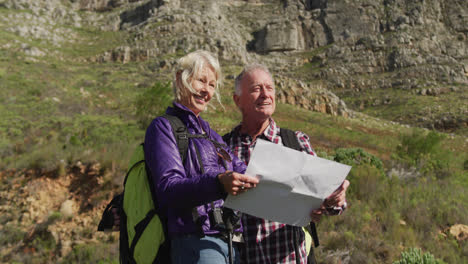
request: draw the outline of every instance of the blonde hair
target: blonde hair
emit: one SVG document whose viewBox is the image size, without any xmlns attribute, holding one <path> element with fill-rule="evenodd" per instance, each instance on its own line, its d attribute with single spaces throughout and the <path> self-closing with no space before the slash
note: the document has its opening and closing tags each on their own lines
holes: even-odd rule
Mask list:
<svg viewBox="0 0 468 264">
<path fill-rule="evenodd" d="M 241 73 L 236 77 L 235 82 L 235 87 L 234 94 L 240 96 L 242 92 L 242 90 L 240 86 L 240 84 L 245 75 L 249 74 L 254 71 L 257 70 L 261 70 L 268 74 L 273 82 L 273 86 L 274 85 L 274 81 L 272 75 L 266 66 L 262 64 L 258 63 L 254 63 L 252 64 L 246 65 Z"/>
<path fill-rule="evenodd" d="M 214 92 L 216 100 L 221 104 L 221 101 L 219 92 L 219 88 L 221 85 L 222 79 L 222 75 L 221 70 L 218 59 L 211 53 L 207 51 L 201 50 L 197 50 L 186 55 L 180 58 L 177 63 L 173 89 L 175 101 L 180 102 L 184 94 L 186 94 L 183 89 L 193 94 L 197 93 L 193 88 L 190 83 L 190 79 L 197 76 L 205 67 L 211 67 L 215 74 L 216 82 L 215 92 Z M 178 76 L 180 73 L 180 82 L 177 81 Z"/>
</svg>

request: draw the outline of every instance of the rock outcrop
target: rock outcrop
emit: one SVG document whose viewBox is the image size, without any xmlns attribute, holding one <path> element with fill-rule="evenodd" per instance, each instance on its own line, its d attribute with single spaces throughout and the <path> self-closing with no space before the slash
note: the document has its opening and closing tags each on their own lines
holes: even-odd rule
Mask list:
<svg viewBox="0 0 468 264">
<path fill-rule="evenodd" d="M 311 84 L 307 84 L 301 81 L 294 80 L 286 77 L 279 77 L 275 79 L 275 84 L 277 91 L 277 99 L 279 102 L 293 105 L 297 105 L 305 109 L 337 116 L 349 117 L 352 113 L 352 111 L 348 110 L 345 103 L 337 96 L 328 90 L 325 89 L 320 86 L 315 86 Z"/>
</svg>

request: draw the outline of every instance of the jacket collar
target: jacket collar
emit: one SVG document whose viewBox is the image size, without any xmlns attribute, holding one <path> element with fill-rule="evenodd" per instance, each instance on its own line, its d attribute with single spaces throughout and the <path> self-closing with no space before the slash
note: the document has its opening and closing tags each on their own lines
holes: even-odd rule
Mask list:
<svg viewBox="0 0 468 264">
<path fill-rule="evenodd" d="M 182 120 L 189 130 L 193 130 L 196 134 L 206 133 L 205 132 L 209 133 L 210 129 L 209 124 L 199 116 L 197 117 L 190 109 L 183 105 L 177 102 L 173 101 L 173 107 L 168 107 L 166 111 L 167 114 L 176 116 L 180 118 Z"/>
</svg>

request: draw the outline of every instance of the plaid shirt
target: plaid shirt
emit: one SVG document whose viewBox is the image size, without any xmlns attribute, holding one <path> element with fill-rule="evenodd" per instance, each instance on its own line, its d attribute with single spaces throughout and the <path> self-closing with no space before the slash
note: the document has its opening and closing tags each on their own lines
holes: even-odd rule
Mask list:
<svg viewBox="0 0 468 264">
<path fill-rule="evenodd" d="M 301 264 L 307 263 L 307 256 L 305 242 L 305 235 L 301 228 L 259 218 L 246 214 L 242 214 L 242 222 L 244 229 L 243 235 L 245 243 L 241 245 L 241 263 L 254 263 L 258 264 L 269 263 L 296 263 L 296 259 L 295 242 L 293 238 L 294 229 L 299 236 L 298 239 L 300 246 L 299 251 Z M 234 154 L 248 165 L 248 163 L 252 152 L 256 143 L 249 135 L 240 134 L 240 124 L 233 131 L 233 135 L 227 143 L 231 148 Z M 270 124 L 259 138 L 261 138 L 277 144 L 282 144 L 280 133 L 280 129 L 271 118 Z M 295 131 L 296 135 L 303 151 L 312 155 L 316 155 L 311 146 L 307 135 L 299 131 Z"/>
</svg>

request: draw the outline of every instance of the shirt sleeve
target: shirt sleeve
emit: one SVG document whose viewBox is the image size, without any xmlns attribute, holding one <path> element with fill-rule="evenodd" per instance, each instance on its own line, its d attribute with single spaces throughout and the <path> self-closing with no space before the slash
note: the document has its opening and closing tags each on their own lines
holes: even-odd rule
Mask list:
<svg viewBox="0 0 468 264">
<path fill-rule="evenodd" d="M 301 147 L 301 151 L 302 151 L 314 156 L 317 156 L 310 143 L 309 137 L 304 132 L 300 131 L 296 131 L 295 133 L 297 138 L 299 142 Z"/>
</svg>

